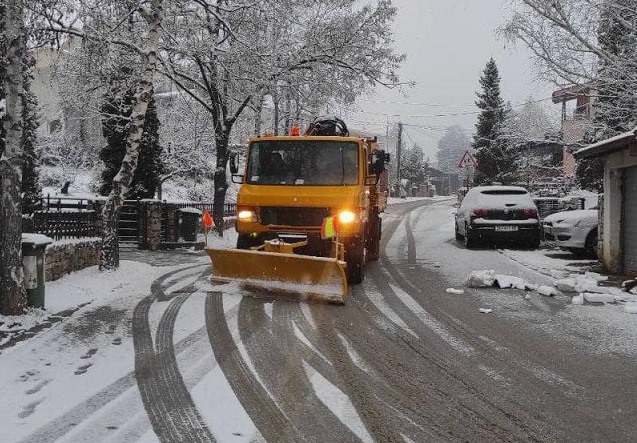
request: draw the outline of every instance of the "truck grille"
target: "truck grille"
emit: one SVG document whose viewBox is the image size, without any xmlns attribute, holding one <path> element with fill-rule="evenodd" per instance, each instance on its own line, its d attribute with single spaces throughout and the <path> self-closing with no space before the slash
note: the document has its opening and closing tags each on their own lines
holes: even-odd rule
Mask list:
<svg viewBox="0 0 637 443">
<path fill-rule="evenodd" d="M 293 226 L 321 226 L 323 219 L 331 215 L 330 209 L 322 207 L 260 207 L 260 222 L 264 225 Z"/>
</svg>

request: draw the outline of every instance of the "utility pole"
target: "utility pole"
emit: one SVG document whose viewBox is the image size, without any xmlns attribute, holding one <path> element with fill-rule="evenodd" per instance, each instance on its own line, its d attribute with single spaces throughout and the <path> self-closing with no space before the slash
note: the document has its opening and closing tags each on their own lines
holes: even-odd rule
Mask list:
<svg viewBox="0 0 637 443">
<path fill-rule="evenodd" d="M 397 178 L 398 193 L 400 196 L 401 176 L 401 154 L 402 138 L 403 126 L 402 122 L 398 122 L 398 130 L 396 150 L 397 164 L 397 170 L 396 174 Z"/>
</svg>

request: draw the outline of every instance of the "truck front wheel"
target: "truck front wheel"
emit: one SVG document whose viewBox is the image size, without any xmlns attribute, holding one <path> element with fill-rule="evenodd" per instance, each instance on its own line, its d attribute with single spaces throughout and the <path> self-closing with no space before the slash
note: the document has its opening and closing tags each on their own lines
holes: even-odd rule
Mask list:
<svg viewBox="0 0 637 443">
<path fill-rule="evenodd" d="M 367 251 L 366 257 L 367 261 L 378 261 L 380 254 L 380 243 L 382 228 L 382 219 L 379 217 L 377 209 L 376 211 L 375 209 L 369 221 L 370 227 L 366 245 Z"/>
<path fill-rule="evenodd" d="M 362 282 L 364 278 L 365 248 L 364 249 L 365 242 L 364 238 L 353 238 L 345 244 L 346 273 L 348 284 L 358 284 Z"/>
<path fill-rule="evenodd" d="M 255 238 L 248 234 L 239 234 L 237 238 L 237 244 L 236 249 L 241 249 L 245 250 L 258 245 L 258 241 Z"/>
</svg>

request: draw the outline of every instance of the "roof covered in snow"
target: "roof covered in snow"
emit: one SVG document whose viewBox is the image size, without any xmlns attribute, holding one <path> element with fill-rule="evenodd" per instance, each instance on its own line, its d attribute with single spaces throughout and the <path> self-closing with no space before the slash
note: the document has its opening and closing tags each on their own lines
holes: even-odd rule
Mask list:
<svg viewBox="0 0 637 443">
<path fill-rule="evenodd" d="M 574 153 L 575 158 L 579 160 L 579 159 L 603 155 L 609 154 L 616 151 L 626 149 L 632 146 L 637 146 L 637 127 L 632 130 L 587 146 Z"/>
</svg>

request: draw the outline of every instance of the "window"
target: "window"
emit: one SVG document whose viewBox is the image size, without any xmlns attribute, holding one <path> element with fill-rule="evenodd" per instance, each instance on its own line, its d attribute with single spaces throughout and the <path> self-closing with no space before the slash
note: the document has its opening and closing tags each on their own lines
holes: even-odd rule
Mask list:
<svg viewBox="0 0 637 443">
<path fill-rule="evenodd" d="M 259 141 L 252 143 L 249 152 L 247 183 L 254 184 L 286 185 L 299 186 L 327 186 L 356 185 L 359 181 L 359 145 L 354 142 L 333 141 L 283 140 Z"/>
</svg>

